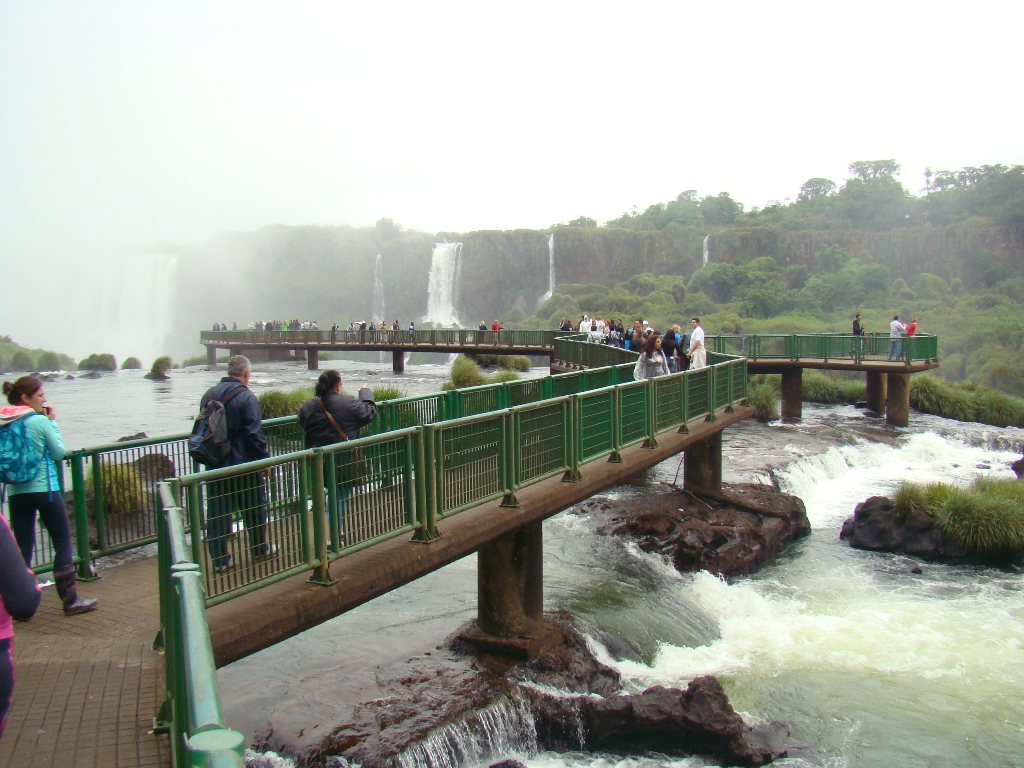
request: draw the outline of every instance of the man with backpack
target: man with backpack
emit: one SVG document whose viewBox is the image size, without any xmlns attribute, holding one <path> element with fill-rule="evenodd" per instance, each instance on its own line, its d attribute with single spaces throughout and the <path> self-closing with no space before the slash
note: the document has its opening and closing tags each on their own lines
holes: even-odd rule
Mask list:
<svg viewBox="0 0 1024 768">
<path fill-rule="evenodd" d="M 224 572 L 233 565 L 233 557 L 229 554 L 227 540 L 232 531 L 232 511 L 237 508 L 244 522 L 250 556 L 253 561 L 263 560 L 274 552 L 266 539 L 267 509 L 265 484 L 269 471 L 248 473 L 209 483 L 207 489 L 206 539 L 215 572 Z M 210 413 L 222 409 L 228 445 L 226 455 L 218 459 L 215 453 L 205 459 L 206 469 L 217 469 L 269 458 L 270 454 L 262 427 L 262 419 L 257 398 L 248 388 L 252 365 L 246 356 L 236 355 L 229 358 L 226 376 L 203 396 L 199 408 L 209 421 L 218 418 Z"/>
</svg>

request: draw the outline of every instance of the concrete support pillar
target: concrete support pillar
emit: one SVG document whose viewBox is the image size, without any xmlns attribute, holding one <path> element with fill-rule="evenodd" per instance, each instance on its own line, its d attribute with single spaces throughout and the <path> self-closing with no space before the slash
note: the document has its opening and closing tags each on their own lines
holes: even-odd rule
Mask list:
<svg viewBox="0 0 1024 768">
<path fill-rule="evenodd" d="M 301 361 L 307 359 L 307 354 L 305 348 L 294 348 L 294 359 L 297 361 Z"/>
<path fill-rule="evenodd" d="M 702 488 L 715 491 L 721 490 L 722 482 L 722 444 L 721 431 L 685 449 L 684 454 L 684 488 L 689 489 Z"/>
<path fill-rule="evenodd" d="M 478 629 L 494 639 L 509 639 L 527 637 L 540 632 L 543 626 L 543 553 L 541 524 L 537 523 L 519 529 L 481 548 L 478 554 Z"/>
<path fill-rule="evenodd" d="M 885 412 L 885 408 L 887 387 L 887 374 L 883 372 L 869 371 L 866 374 L 866 396 L 867 408 L 875 413 L 880 415 Z"/>
<path fill-rule="evenodd" d="M 319 349 L 309 349 L 307 356 L 307 366 L 308 370 L 314 371 L 319 369 Z"/>
<path fill-rule="evenodd" d="M 782 419 L 799 419 L 802 415 L 802 368 L 782 372 L 782 384 L 781 388 L 782 404 Z"/>
<path fill-rule="evenodd" d="M 393 363 L 393 372 L 397 374 L 400 373 L 404 373 L 405 369 L 405 351 L 402 349 L 392 349 Z"/>
<path fill-rule="evenodd" d="M 241 347 L 229 347 L 229 355 L 233 357 L 233 356 L 245 354 Z"/>
<path fill-rule="evenodd" d="M 901 373 L 888 373 L 887 392 L 885 403 L 885 417 L 887 423 L 896 426 L 909 426 L 909 374 Z"/>
<path fill-rule="evenodd" d="M 212 346 L 207 346 L 206 351 L 207 362 L 207 366 L 211 368 L 215 367 L 217 362 L 217 348 Z"/>
</svg>

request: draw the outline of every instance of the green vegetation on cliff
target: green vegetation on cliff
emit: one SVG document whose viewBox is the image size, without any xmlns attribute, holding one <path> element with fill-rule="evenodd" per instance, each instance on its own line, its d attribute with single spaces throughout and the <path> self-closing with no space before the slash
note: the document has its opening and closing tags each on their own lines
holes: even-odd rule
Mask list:
<svg viewBox="0 0 1024 768">
<path fill-rule="evenodd" d="M 0 336 L 0 371 L 19 372 L 70 370 L 76 370 L 76 365 L 74 358 L 48 350 L 27 348 L 13 341 L 10 336 Z"/>
</svg>

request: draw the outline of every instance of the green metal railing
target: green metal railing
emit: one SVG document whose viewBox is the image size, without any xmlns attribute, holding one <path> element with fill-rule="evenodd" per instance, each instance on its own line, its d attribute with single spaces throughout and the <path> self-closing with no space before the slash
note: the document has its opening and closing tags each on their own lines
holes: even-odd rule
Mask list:
<svg viewBox="0 0 1024 768">
<path fill-rule="evenodd" d="M 891 339 L 887 333 L 868 334 L 861 337 L 850 334 L 783 334 L 727 335 L 707 336 L 706 341 L 707 350 L 746 357 L 751 360 L 819 360 L 823 362 L 845 360 L 857 363 L 867 361 L 890 361 Z M 938 337 L 927 333 L 901 339 L 900 353 L 894 357 L 896 361 L 906 363 L 938 361 Z"/>
<path fill-rule="evenodd" d="M 224 725 L 218 690 L 213 651 L 206 619 L 204 598 L 199 565 L 191 561 L 180 509 L 167 484 L 161 484 L 157 532 L 161 631 L 155 646 L 165 651 L 165 698 L 155 721 L 156 730 L 168 732 L 173 766 L 177 768 L 244 768 L 244 736 Z"/>
<path fill-rule="evenodd" d="M 412 345 L 435 346 L 467 346 L 471 345 L 517 347 L 551 347 L 555 337 L 562 332 L 546 330 L 503 330 L 496 332 L 488 330 L 465 329 L 395 330 L 386 329 L 349 331 L 341 328 L 336 333 L 328 330 L 262 331 L 251 330 L 229 331 L 201 331 L 200 344 L 218 344 L 227 347 L 243 347 L 249 345 L 274 345 L 284 347 L 319 345 L 358 345 L 405 346 Z"/>
</svg>

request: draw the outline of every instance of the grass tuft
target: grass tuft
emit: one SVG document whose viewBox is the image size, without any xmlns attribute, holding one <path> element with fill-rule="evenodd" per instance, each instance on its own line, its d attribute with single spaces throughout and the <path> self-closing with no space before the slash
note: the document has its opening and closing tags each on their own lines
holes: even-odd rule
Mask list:
<svg viewBox="0 0 1024 768">
<path fill-rule="evenodd" d="M 747 398 L 754 409 L 754 415 L 757 421 L 766 422 L 779 419 L 779 413 L 777 407 L 778 393 L 772 383 L 767 381 L 748 387 Z"/>
</svg>

